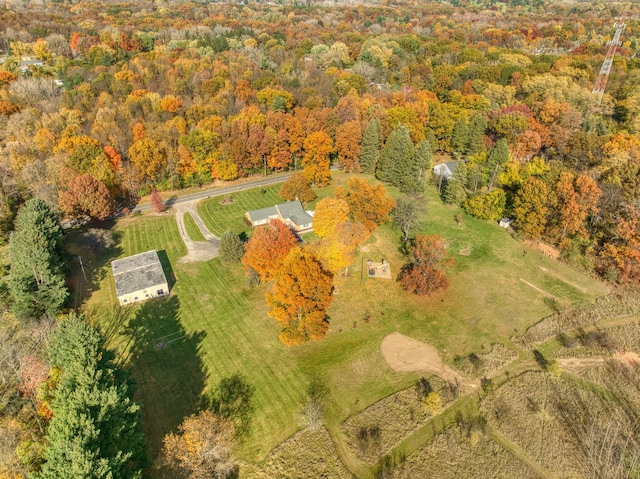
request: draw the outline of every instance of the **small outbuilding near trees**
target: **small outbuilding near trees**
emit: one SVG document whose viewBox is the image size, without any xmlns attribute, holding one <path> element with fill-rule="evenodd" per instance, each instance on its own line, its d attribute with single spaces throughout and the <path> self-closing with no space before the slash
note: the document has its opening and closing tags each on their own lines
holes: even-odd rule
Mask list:
<svg viewBox="0 0 640 479">
<path fill-rule="evenodd" d="M 114 277 L 116 289 L 116 294 L 121 305 L 125 305 L 152 298 L 160 297 L 168 295 L 169 289 L 168 283 L 157 252 L 158 251 L 153 250 L 116 260 L 112 262 L 112 272 Z"/>
</svg>

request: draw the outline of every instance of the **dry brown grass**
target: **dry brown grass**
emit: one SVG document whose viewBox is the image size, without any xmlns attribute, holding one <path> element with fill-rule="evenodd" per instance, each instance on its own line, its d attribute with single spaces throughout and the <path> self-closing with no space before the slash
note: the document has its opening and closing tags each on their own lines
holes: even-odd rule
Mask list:
<svg viewBox="0 0 640 479">
<path fill-rule="evenodd" d="M 489 425 L 497 429 L 512 442 L 524 450 L 530 457 L 559 478 L 591 477 L 599 459 L 593 457 L 595 451 L 603 447 L 602 441 L 612 424 L 612 418 L 626 431 L 632 431 L 632 422 L 625 408 L 591 389 L 580 387 L 576 383 L 541 372 L 527 372 L 505 383 L 500 389 L 482 401 L 481 410 Z"/>
<path fill-rule="evenodd" d="M 395 479 L 435 478 L 442 479 L 473 478 L 477 479 L 488 478 L 498 479 L 503 478 L 533 479 L 539 477 L 524 464 L 482 432 L 476 431 L 469 433 L 456 427 L 451 427 L 439 435 L 426 447 L 408 457 L 401 468 L 394 475 Z"/>
<path fill-rule="evenodd" d="M 596 364 L 573 371 L 577 376 L 603 386 L 612 391 L 625 403 L 633 407 L 640 413 L 640 357 L 636 355 L 624 354 L 620 354 L 605 361 L 601 364 Z"/>
<path fill-rule="evenodd" d="M 619 292 L 600 298 L 593 304 L 586 304 L 552 315 L 533 325 L 520 337 L 513 338 L 515 342 L 524 348 L 531 349 L 565 331 L 621 317 L 640 314 L 640 291 L 619 291 Z"/>
<path fill-rule="evenodd" d="M 430 418 L 433 415 L 426 411 L 414 386 L 380 400 L 359 413 L 351 417 L 343 423 L 342 429 L 346 442 L 354 457 L 358 458 L 366 464 L 373 464 L 382 456 Z M 432 376 L 428 379 L 433 390 L 441 397 L 442 410 L 452 401 L 452 395 L 446 382 L 437 376 Z M 362 428 L 373 428 L 379 428 L 380 434 L 376 444 L 363 450 L 358 439 L 358 435 Z"/>
<path fill-rule="evenodd" d="M 476 353 L 472 353 L 456 360 L 454 365 L 466 374 L 475 377 L 479 377 L 490 376 L 511 362 L 515 360 L 518 356 L 517 352 L 499 343 L 493 343 L 489 350 Z"/>
<path fill-rule="evenodd" d="M 616 327 L 588 332 L 582 332 L 575 335 L 564 335 L 560 337 L 560 348 L 556 351 L 555 356 L 559 358 L 568 358 L 573 357 L 580 358 L 598 356 L 608 356 L 612 354 L 628 352 L 640 353 L 640 323 L 636 322 Z"/>
<path fill-rule="evenodd" d="M 296 479 L 319 478 L 352 479 L 353 476 L 339 459 L 333 443 L 329 434 L 325 428 L 321 428 L 314 430 L 306 430 L 300 431 L 271 451 L 265 461 L 258 465 L 249 464 L 240 467 L 240 477 L 244 479 Z"/>
</svg>

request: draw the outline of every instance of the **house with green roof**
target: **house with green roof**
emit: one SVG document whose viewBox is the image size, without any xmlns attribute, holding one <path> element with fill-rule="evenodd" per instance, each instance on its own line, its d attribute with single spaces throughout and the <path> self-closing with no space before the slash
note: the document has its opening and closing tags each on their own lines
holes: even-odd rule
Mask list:
<svg viewBox="0 0 640 479">
<path fill-rule="evenodd" d="M 254 227 L 267 224 L 270 220 L 277 219 L 282 221 L 295 231 L 299 233 L 305 233 L 313 230 L 313 211 L 305 211 L 300 201 L 295 200 L 256 210 L 245 212 L 245 219 L 250 226 Z"/>
</svg>

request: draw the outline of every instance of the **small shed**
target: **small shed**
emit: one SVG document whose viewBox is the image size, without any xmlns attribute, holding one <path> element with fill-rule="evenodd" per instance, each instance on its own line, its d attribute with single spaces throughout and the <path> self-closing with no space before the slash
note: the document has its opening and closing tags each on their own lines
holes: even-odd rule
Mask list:
<svg viewBox="0 0 640 479">
<path fill-rule="evenodd" d="M 440 176 L 447 180 L 448 180 L 452 177 L 458 163 L 458 161 L 452 161 L 444 163 L 433 166 L 433 172 L 436 176 Z"/>
<path fill-rule="evenodd" d="M 513 219 L 506 217 L 504 218 L 502 218 L 499 222 L 499 226 L 503 228 L 507 228 L 510 227 L 513 222 Z"/>
<path fill-rule="evenodd" d="M 165 296 L 169 294 L 169 286 L 156 249 L 113 261 L 111 265 L 116 288 L 116 294 L 121 305 L 130 304 L 152 298 L 161 297 Z"/>
</svg>

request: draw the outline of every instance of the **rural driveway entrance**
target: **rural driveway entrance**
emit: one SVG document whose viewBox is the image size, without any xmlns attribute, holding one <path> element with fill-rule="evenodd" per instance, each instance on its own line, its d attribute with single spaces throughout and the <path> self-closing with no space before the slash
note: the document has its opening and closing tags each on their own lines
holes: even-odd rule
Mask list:
<svg viewBox="0 0 640 479">
<path fill-rule="evenodd" d="M 178 228 L 183 241 L 187 249 L 187 254 L 178 261 L 185 263 L 206 261 L 218 256 L 219 238 L 212 234 L 208 229 L 202 220 L 197 211 L 196 205 L 199 200 L 175 204 L 173 207 Z M 191 239 L 187 232 L 184 217 L 185 213 L 189 213 L 204 237 L 207 241 L 195 241 Z"/>
</svg>

